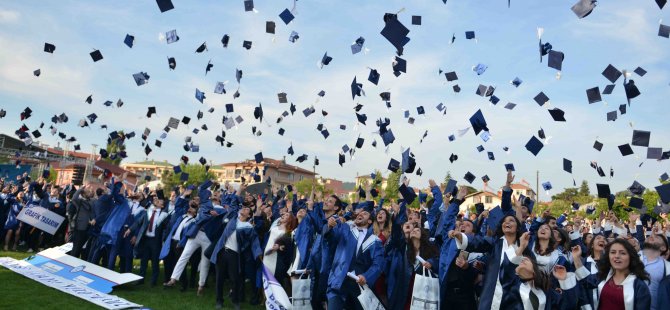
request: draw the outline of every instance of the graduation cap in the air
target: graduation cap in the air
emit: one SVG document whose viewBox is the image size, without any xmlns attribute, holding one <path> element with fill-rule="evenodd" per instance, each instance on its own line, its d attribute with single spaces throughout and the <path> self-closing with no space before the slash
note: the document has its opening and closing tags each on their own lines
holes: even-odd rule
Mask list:
<svg viewBox="0 0 670 310">
<path fill-rule="evenodd" d="M 469 171 L 465 174 L 464 178 L 468 183 L 472 184 L 472 182 L 476 179 L 475 175 L 474 175 L 470 172 Z"/>
<path fill-rule="evenodd" d="M 380 34 L 385 37 L 397 50 L 397 55 L 402 55 L 403 51 L 403 47 L 408 43 L 410 39 L 406 36 L 410 31 L 398 20 L 397 15 L 388 13 L 384 15 L 385 25 Z"/>
<path fill-rule="evenodd" d="M 33 74 L 37 77 L 39 77 L 41 74 L 41 69 L 36 69 L 38 70 L 34 70 Z"/>
<path fill-rule="evenodd" d="M 488 130 L 486 121 L 480 109 L 472 115 L 469 120 L 475 133 L 475 135 L 478 135 L 482 130 L 486 131 L 490 131 Z"/>
<path fill-rule="evenodd" d="M 332 57 L 328 56 L 327 51 L 323 56 L 320 62 L 320 68 L 321 68 L 326 65 L 330 65 L 329 64 L 333 59 Z"/>
<path fill-rule="evenodd" d="M 646 188 L 643 185 L 636 181 L 632 182 L 634 183 L 627 189 L 633 194 L 636 195 L 642 195 L 644 192 Z"/>
<path fill-rule="evenodd" d="M 542 92 L 539 93 L 539 94 L 534 97 L 535 102 L 539 104 L 538 105 L 542 106 L 548 102 L 549 102 L 549 98 Z"/>
<path fill-rule="evenodd" d="M 247 50 L 251 49 L 252 45 L 252 41 L 244 40 L 243 43 L 243 48 L 247 49 Z"/>
<path fill-rule="evenodd" d="M 394 61 L 392 63 L 393 74 L 397 77 L 401 75 L 401 72 L 406 74 L 406 68 L 407 62 L 406 60 L 396 56 Z"/>
<path fill-rule="evenodd" d="M 550 67 L 560 71 L 561 69 L 562 71 L 562 63 L 564 59 L 564 53 L 558 51 L 552 50 L 548 52 L 548 67 Z"/>
<path fill-rule="evenodd" d="M 541 141 L 534 136 L 528 141 L 528 143 L 524 147 L 534 155 L 537 156 L 537 155 L 543 147 L 544 145 Z"/>
<path fill-rule="evenodd" d="M 416 166 L 416 162 L 414 157 L 409 148 L 403 152 L 402 155 L 402 169 L 403 173 L 413 173 Z"/>
<path fill-rule="evenodd" d="M 199 102 L 204 103 L 203 100 L 206 99 L 205 94 L 205 93 L 201 91 L 197 88 L 196 87 L 195 97 Z"/>
<path fill-rule="evenodd" d="M 597 188 L 598 196 L 598 198 L 609 198 L 609 197 L 611 193 L 610 188 L 608 184 L 596 184 Z"/>
<path fill-rule="evenodd" d="M 96 62 L 103 59 L 103 57 L 100 51 L 98 50 L 96 50 L 92 52 L 91 51 L 90 55 L 93 61 Z"/>
<path fill-rule="evenodd" d="M 650 135 L 650 131 L 633 130 L 632 144 L 634 146 L 639 146 L 648 147 L 649 145 Z"/>
<path fill-rule="evenodd" d="M 260 153 L 255 154 L 255 159 L 256 163 L 260 163 L 263 162 L 264 158 L 263 157 L 262 152 L 258 152 Z"/>
<path fill-rule="evenodd" d="M 44 46 L 44 52 L 51 53 L 55 52 L 56 46 L 50 43 L 45 43 Z"/>
<path fill-rule="evenodd" d="M 658 36 L 668 38 L 670 38 L 670 26 L 662 24 L 659 24 Z"/>
<path fill-rule="evenodd" d="M 389 163 L 388 166 L 388 170 L 389 170 L 395 173 L 396 172 L 400 169 L 400 162 L 392 158 Z"/>
<path fill-rule="evenodd" d="M 351 84 L 351 88 L 352 100 L 355 99 L 356 96 L 361 96 L 363 84 L 361 83 L 357 83 L 356 77 L 355 76 Z"/>
<path fill-rule="evenodd" d="M 368 80 L 369 81 L 377 86 L 379 81 L 380 75 L 377 70 L 373 69 L 370 69 Z"/>
<path fill-rule="evenodd" d="M 599 87 L 594 87 L 586 90 L 587 97 L 589 104 L 590 104 L 602 101 L 602 99 L 600 93 Z"/>
<path fill-rule="evenodd" d="M 149 82 L 149 80 L 150 76 L 145 72 L 140 72 L 132 75 L 138 87 L 145 84 Z"/>
<path fill-rule="evenodd" d="M 620 145 L 618 147 L 620 151 L 622 156 L 626 156 L 630 155 L 634 153 L 631 147 L 627 142 L 626 144 Z"/>
<path fill-rule="evenodd" d="M 635 98 L 641 94 L 639 90 L 632 79 L 625 82 L 624 83 L 624 88 L 628 104 L 630 104 L 630 99 L 631 99 Z"/>
<path fill-rule="evenodd" d="M 308 159 L 308 155 L 306 154 L 304 154 L 300 156 L 295 160 L 300 163 L 301 163 L 307 160 Z"/>
<path fill-rule="evenodd" d="M 287 25 L 296 17 L 287 9 L 286 9 L 280 13 L 279 16 L 286 25 Z"/>
<path fill-rule="evenodd" d="M 622 72 L 620 71 L 615 67 L 610 64 L 609 64 L 602 73 L 603 76 L 608 79 L 611 83 L 615 83 L 622 74 Z"/>
<path fill-rule="evenodd" d="M 569 160 L 565 158 L 563 160 L 563 170 L 569 173 L 572 173 L 572 162 Z"/>
<path fill-rule="evenodd" d="M 594 0 L 577 0 L 577 1 L 571 8 L 571 9 L 576 16 L 581 19 L 589 15 L 593 10 L 596 6 L 596 1 Z"/>
<path fill-rule="evenodd" d="M 546 182 L 542 183 L 542 186 L 545 191 L 548 191 L 552 189 L 553 187 L 550 182 Z"/>
<path fill-rule="evenodd" d="M 126 34 L 126 37 L 124 39 L 124 44 L 131 48 L 133 47 L 134 39 L 135 39 L 134 36 L 130 35 L 131 34 Z"/>
<path fill-rule="evenodd" d="M 359 37 L 359 38 L 355 40 L 355 41 L 351 46 L 351 48 L 352 54 L 356 54 L 360 52 L 363 48 L 363 47 L 365 40 L 363 37 Z"/>
<path fill-rule="evenodd" d="M 566 121 L 565 116 L 565 112 L 562 110 L 558 108 L 556 108 L 548 110 L 550 114 L 554 121 L 559 122 L 564 122 Z"/>
</svg>

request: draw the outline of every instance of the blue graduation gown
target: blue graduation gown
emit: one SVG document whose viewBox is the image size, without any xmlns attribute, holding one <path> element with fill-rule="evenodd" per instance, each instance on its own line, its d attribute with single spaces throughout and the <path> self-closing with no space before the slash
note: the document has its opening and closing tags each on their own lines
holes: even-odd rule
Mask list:
<svg viewBox="0 0 670 310">
<path fill-rule="evenodd" d="M 352 221 L 345 223 L 340 223 L 331 229 L 325 224 L 323 228 L 323 236 L 330 242 L 336 244 L 336 249 L 328 280 L 328 292 L 327 294 L 329 299 L 339 295 L 339 291 L 346 276 L 347 272 L 352 271 L 358 275 L 363 275 L 368 283 L 374 284 L 382 271 L 384 260 L 384 255 L 382 245 L 378 237 L 374 235 L 372 227 L 368 227 L 363 244 L 360 251 L 357 255 L 358 232 Z"/>
</svg>

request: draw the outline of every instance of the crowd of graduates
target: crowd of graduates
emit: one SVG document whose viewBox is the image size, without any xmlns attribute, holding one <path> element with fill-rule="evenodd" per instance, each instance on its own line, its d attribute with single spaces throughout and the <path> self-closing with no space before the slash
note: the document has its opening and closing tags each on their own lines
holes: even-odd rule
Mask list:
<svg viewBox="0 0 670 310">
<path fill-rule="evenodd" d="M 292 186 L 255 195 L 248 193 L 244 184 L 237 189 L 230 185 L 207 181 L 198 185 L 176 187 L 170 190 L 141 188 L 130 191 L 124 183 L 124 177 L 108 179 L 104 187 L 76 186 L 59 187 L 40 179 L 34 181 L 25 175 L 13 180 L 1 180 L 0 215 L 4 237 L 4 250 L 15 250 L 19 244 L 31 251 L 72 242 L 71 255 L 122 273 L 134 272 L 133 259 L 140 259 L 139 273 L 150 286 L 158 286 L 163 261 L 163 286 L 167 289 L 178 286 L 183 290 L 197 285 L 197 296 L 212 288 L 216 291 L 216 307 L 221 308 L 228 297 L 236 310 L 243 303 L 260 304 L 263 299 L 262 269 L 269 270 L 290 296 L 294 279 L 309 277 L 311 309 L 369 309 L 358 300 L 363 290 L 371 290 L 385 309 L 410 309 L 415 302 L 422 302 L 422 307 L 434 300 L 433 309 L 469 309 L 666 309 L 670 303 L 670 261 L 668 221 L 632 214 L 626 221 L 618 219 L 612 212 L 602 212 L 595 221 L 568 214 L 553 218 L 548 211 L 538 214 L 533 213 L 534 202 L 528 197 L 514 197 L 511 187 L 514 177 L 509 170 L 498 212 L 483 210 L 460 212 L 467 192 L 466 186 L 449 190 L 429 180 L 430 193 L 415 193 L 406 179 L 399 185 L 399 198 L 385 201 L 375 185 L 360 190 L 355 202 L 345 203 L 337 196 L 318 192 L 297 193 Z M 17 220 L 20 210 L 40 205 L 67 218 L 53 236 Z M 427 285 L 418 277 L 430 277 L 434 274 L 440 290 L 430 300 L 416 300 L 417 285 Z M 415 210 L 406 207 L 418 198 L 421 209 Z M 152 273 L 147 275 L 149 261 Z"/>
</svg>

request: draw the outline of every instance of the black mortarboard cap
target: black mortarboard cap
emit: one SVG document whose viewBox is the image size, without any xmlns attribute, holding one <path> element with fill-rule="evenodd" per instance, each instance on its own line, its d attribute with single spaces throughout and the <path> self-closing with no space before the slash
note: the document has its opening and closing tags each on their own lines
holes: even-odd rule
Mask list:
<svg viewBox="0 0 670 310">
<path fill-rule="evenodd" d="M 329 137 L 329 132 L 326 128 L 325 130 L 322 130 L 321 133 L 325 140 L 326 139 Z"/>
<path fill-rule="evenodd" d="M 131 48 L 133 47 L 134 40 L 134 36 L 133 36 L 129 34 L 128 33 L 124 39 L 124 44 Z"/>
<path fill-rule="evenodd" d="M 534 99 L 538 105 L 542 106 L 548 102 L 549 100 L 549 98 L 542 92 L 539 93 L 539 94 L 534 97 Z"/>
<path fill-rule="evenodd" d="M 619 145 L 618 147 L 620 151 L 622 156 L 627 156 L 633 154 L 633 151 L 630 145 L 628 144 L 622 144 L 624 145 Z"/>
<path fill-rule="evenodd" d="M 637 195 L 641 195 L 643 194 L 645 189 L 646 189 L 643 185 L 636 181 L 633 182 L 633 183 L 628 189 L 632 194 Z"/>
<path fill-rule="evenodd" d="M 178 174 L 182 172 L 181 166 L 177 165 L 178 166 L 173 166 L 173 172 L 176 174 Z"/>
<path fill-rule="evenodd" d="M 562 63 L 564 59 L 564 53 L 558 51 L 552 50 L 548 52 L 548 67 L 550 67 L 560 71 L 561 69 L 562 71 Z"/>
<path fill-rule="evenodd" d="M 636 197 L 631 197 L 629 201 L 629 206 L 633 208 L 640 209 L 643 207 L 644 200 L 642 198 Z"/>
<path fill-rule="evenodd" d="M 660 177 L 659 176 L 660 180 L 664 182 L 670 179 L 670 175 L 669 177 L 668 173 L 663 173 Z"/>
<path fill-rule="evenodd" d="M 563 160 L 563 170 L 569 173 L 572 173 L 572 162 L 569 160 L 565 158 Z"/>
<path fill-rule="evenodd" d="M 364 138 L 359 138 L 361 137 L 357 138 L 357 140 L 356 145 L 355 143 L 356 148 L 362 148 L 362 147 L 364 143 Z"/>
<path fill-rule="evenodd" d="M 485 184 L 486 183 L 490 181 L 490 177 L 489 179 L 488 175 L 484 175 L 482 178 L 482 180 Z"/>
<path fill-rule="evenodd" d="M 508 171 L 515 171 L 514 165 L 511 163 L 507 163 L 509 164 L 505 164 L 505 170 Z"/>
<path fill-rule="evenodd" d="M 556 108 L 548 110 L 554 121 L 561 122 L 565 122 L 566 120 L 564 116 L 565 114 L 565 112 L 558 108 Z"/>
<path fill-rule="evenodd" d="M 255 154 L 255 159 L 256 163 L 260 163 L 263 162 L 264 158 L 263 157 L 262 152 L 258 152 L 260 153 Z"/>
<path fill-rule="evenodd" d="M 363 84 L 357 83 L 356 77 L 355 76 L 351 84 L 351 88 L 352 100 L 357 96 L 361 96 L 362 88 Z"/>
<path fill-rule="evenodd" d="M 476 179 L 475 175 L 474 175 L 470 172 L 469 171 L 465 174 L 464 178 L 468 183 L 472 184 L 472 182 Z"/>
<path fill-rule="evenodd" d="M 99 153 L 102 159 L 103 158 L 108 158 L 109 154 L 106 149 L 100 149 Z"/>
<path fill-rule="evenodd" d="M 274 21 L 267 21 L 266 24 L 266 33 L 276 34 L 275 33 L 275 31 L 276 25 Z"/>
<path fill-rule="evenodd" d="M 634 130 L 633 132 L 632 143 L 630 143 L 634 146 L 639 146 L 648 147 L 649 145 L 650 135 L 650 131 L 646 131 Z"/>
<path fill-rule="evenodd" d="M 670 203 L 670 183 L 668 183 L 663 185 L 655 187 L 656 190 L 659 195 L 662 202 L 668 204 L 666 203 Z"/>
<path fill-rule="evenodd" d="M 616 121 L 618 115 L 616 110 L 609 112 L 606 114 L 607 120 L 608 121 Z"/>
<path fill-rule="evenodd" d="M 140 72 L 132 75 L 134 80 L 135 80 L 137 86 L 140 86 L 148 83 L 150 76 L 145 72 Z"/>
<path fill-rule="evenodd" d="M 647 71 L 640 67 L 637 67 L 634 71 L 634 73 L 638 74 L 640 77 L 644 76 L 647 72 Z"/>
<path fill-rule="evenodd" d="M 451 81 L 458 80 L 458 77 L 455 71 L 451 71 L 453 72 L 449 72 L 445 73 L 445 78 L 446 76 L 447 81 Z"/>
<path fill-rule="evenodd" d="M 465 34 L 465 38 L 468 39 L 475 39 L 475 31 L 466 31 Z"/>
<path fill-rule="evenodd" d="M 92 52 L 91 51 L 90 55 L 93 61 L 96 62 L 103 59 L 103 57 L 100 51 L 98 50 L 96 50 Z"/>
<path fill-rule="evenodd" d="M 487 124 L 485 119 L 480 109 L 475 114 L 473 114 L 469 120 L 471 124 L 476 135 L 478 135 L 482 130 L 487 131 L 488 131 Z"/>
<path fill-rule="evenodd" d="M 399 55 L 402 54 L 403 47 L 409 40 L 406 35 L 410 32 L 403 24 L 399 22 L 397 17 L 385 18 L 385 25 L 381 33 L 397 50 Z"/>
<path fill-rule="evenodd" d="M 422 21 L 422 17 L 420 16 L 413 15 L 412 18 L 412 24 L 415 25 L 421 25 Z"/>
<path fill-rule="evenodd" d="M 252 41 L 250 41 L 244 40 L 243 43 L 243 48 L 247 49 L 247 50 L 251 49 L 252 45 Z"/>
<path fill-rule="evenodd" d="M 300 156 L 296 159 L 296 161 L 301 163 L 307 160 L 308 159 L 308 155 L 304 154 Z"/>
<path fill-rule="evenodd" d="M 253 0 L 244 0 L 244 3 L 245 11 L 252 11 L 254 9 L 254 5 Z"/>
<path fill-rule="evenodd" d="M 161 11 L 161 13 L 174 9 L 174 6 L 171 0 L 156 0 L 157 3 L 160 11 Z"/>
<path fill-rule="evenodd" d="M 611 83 L 615 83 L 622 74 L 619 70 L 610 64 L 606 67 L 606 68 L 602 73 L 603 76 L 608 79 Z"/>
<path fill-rule="evenodd" d="M 599 87 L 595 87 L 586 90 L 587 97 L 589 104 L 590 104 L 602 101 L 602 99 L 600 93 Z"/>
<path fill-rule="evenodd" d="M 36 139 L 40 137 L 41 137 L 41 132 L 40 134 L 39 130 L 36 130 L 32 132 L 33 137 Z"/>
<path fill-rule="evenodd" d="M 487 152 L 488 159 L 491 160 L 495 160 L 495 158 L 494 153 L 489 151 L 490 152 Z"/>
<path fill-rule="evenodd" d="M 460 89 L 459 85 L 455 85 L 454 84 L 453 89 L 455 93 L 459 93 L 461 91 L 461 87 Z"/>
<path fill-rule="evenodd" d="M 278 99 L 279 103 L 288 103 L 287 96 L 287 94 L 283 92 L 282 93 L 278 93 Z"/>
<path fill-rule="evenodd" d="M 629 82 L 624 84 L 624 89 L 628 100 L 632 99 L 640 95 L 641 94 L 639 90 L 632 79 L 627 81 Z"/>
<path fill-rule="evenodd" d="M 400 74 L 400 72 L 406 73 L 406 68 L 407 62 L 406 60 L 396 56 L 394 61 L 392 64 L 392 68 L 394 72 L 394 74 L 397 78 Z"/>
<path fill-rule="evenodd" d="M 345 164 L 346 159 L 345 155 L 341 153 L 338 156 L 338 162 L 340 166 L 342 166 L 344 162 Z"/>
<path fill-rule="evenodd" d="M 280 13 L 279 16 L 285 24 L 288 24 L 295 18 L 293 14 L 287 9 L 286 9 Z"/>
<path fill-rule="evenodd" d="M 485 150 L 485 149 L 482 145 L 478 145 L 476 149 L 479 151 L 477 152 L 481 152 Z"/>
<path fill-rule="evenodd" d="M 377 70 L 373 69 L 370 69 L 368 80 L 369 81 L 377 86 L 379 81 L 380 75 Z"/>
<path fill-rule="evenodd" d="M 658 36 L 664 37 L 666 38 L 670 38 L 670 26 L 659 24 Z"/>
<path fill-rule="evenodd" d="M 457 155 L 452 153 L 449 158 L 449 161 L 452 163 L 458 159 L 458 156 Z"/>
<path fill-rule="evenodd" d="M 598 196 L 598 198 L 609 198 L 610 194 L 611 194 L 609 185 L 607 184 L 596 184 L 597 188 Z"/>
<path fill-rule="evenodd" d="M 51 53 L 55 52 L 56 46 L 50 43 L 45 43 L 44 48 L 44 52 Z"/>
<path fill-rule="evenodd" d="M 416 198 L 417 196 L 413 189 L 411 187 L 407 187 L 405 184 L 401 184 L 398 190 L 405 202 L 409 203 L 413 202 Z"/>
<path fill-rule="evenodd" d="M 388 170 L 389 170 L 395 173 L 396 172 L 400 169 L 400 162 L 392 158 L 389 163 L 388 166 Z"/>
<path fill-rule="evenodd" d="M 603 94 L 608 95 L 612 93 L 616 85 L 617 84 L 609 84 L 608 86 L 607 84 L 603 91 Z"/>
<path fill-rule="evenodd" d="M 544 146 L 542 142 L 534 136 L 533 136 L 524 147 L 534 155 L 537 156 L 537 155 L 543 147 Z"/>
</svg>

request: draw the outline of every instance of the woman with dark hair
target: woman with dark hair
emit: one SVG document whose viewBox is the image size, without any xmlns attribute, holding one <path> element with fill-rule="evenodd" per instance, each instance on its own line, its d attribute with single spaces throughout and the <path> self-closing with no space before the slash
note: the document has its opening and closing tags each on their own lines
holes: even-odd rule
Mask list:
<svg viewBox="0 0 670 310">
<path fill-rule="evenodd" d="M 406 250 L 407 261 L 410 265 L 411 270 L 408 294 L 405 302 L 404 309 L 406 310 L 410 309 L 413 290 L 414 280 L 416 274 L 423 274 L 423 268 L 431 269 L 433 273 L 437 274 L 438 270 L 439 253 L 437 248 L 429 240 L 429 233 L 427 230 L 420 227 L 414 227 L 409 234 L 409 239 L 407 239 L 407 252 Z"/>
<path fill-rule="evenodd" d="M 278 220 L 271 227 L 268 241 L 265 247 L 265 253 L 263 259 L 263 263 L 272 273 L 278 282 L 283 285 L 283 281 L 287 276 L 288 269 L 293 261 L 295 244 L 293 240 L 292 233 L 297 226 L 297 220 L 291 212 L 284 212 Z"/>
<path fill-rule="evenodd" d="M 377 212 L 373 226 L 374 234 L 378 236 L 382 242 L 383 245 L 386 245 L 387 240 L 391 235 L 391 226 L 389 213 L 386 209 L 380 208 Z"/>
<path fill-rule="evenodd" d="M 551 309 L 575 309 L 577 305 L 578 288 L 576 279 L 574 273 L 568 272 L 564 266 L 557 265 L 552 269 L 551 273 L 545 273 L 535 260 L 532 255 L 524 255 L 519 265 L 515 270 L 516 274 L 514 286 L 511 297 L 516 300 L 515 304 L 508 309 L 528 310 Z M 551 282 L 557 282 L 558 286 L 553 286 Z"/>
<path fill-rule="evenodd" d="M 540 225 L 533 239 L 534 240 L 531 251 L 534 255 L 536 264 L 540 267 L 540 269 L 546 273 L 551 272 L 554 266 L 557 265 L 565 266 L 567 262 L 566 259 L 560 251 L 556 249 L 556 240 L 548 221 Z"/>
<path fill-rule="evenodd" d="M 605 256 L 598 261 L 598 275 L 592 275 L 582 264 L 581 260 L 575 260 L 576 273 L 577 279 L 583 282 L 587 289 L 597 288 L 597 295 L 594 301 L 592 309 L 604 310 L 617 309 L 646 310 L 651 308 L 651 297 L 647 283 L 649 276 L 645 270 L 644 266 L 632 245 L 624 239 L 616 239 L 605 247 Z M 573 257 L 581 257 L 581 248 L 573 247 Z"/>
<path fill-rule="evenodd" d="M 489 263 L 485 273 L 482 294 L 479 303 L 479 309 L 506 309 L 515 305 L 516 301 L 511 297 L 515 276 L 515 270 L 522 258 L 521 254 L 529 244 L 530 236 L 528 232 L 523 233 L 522 225 L 515 215 L 506 215 L 497 226 L 495 237 L 468 236 L 453 230 L 449 232 L 449 238 L 455 238 L 459 249 L 471 252 L 483 253 L 489 255 Z"/>
</svg>

